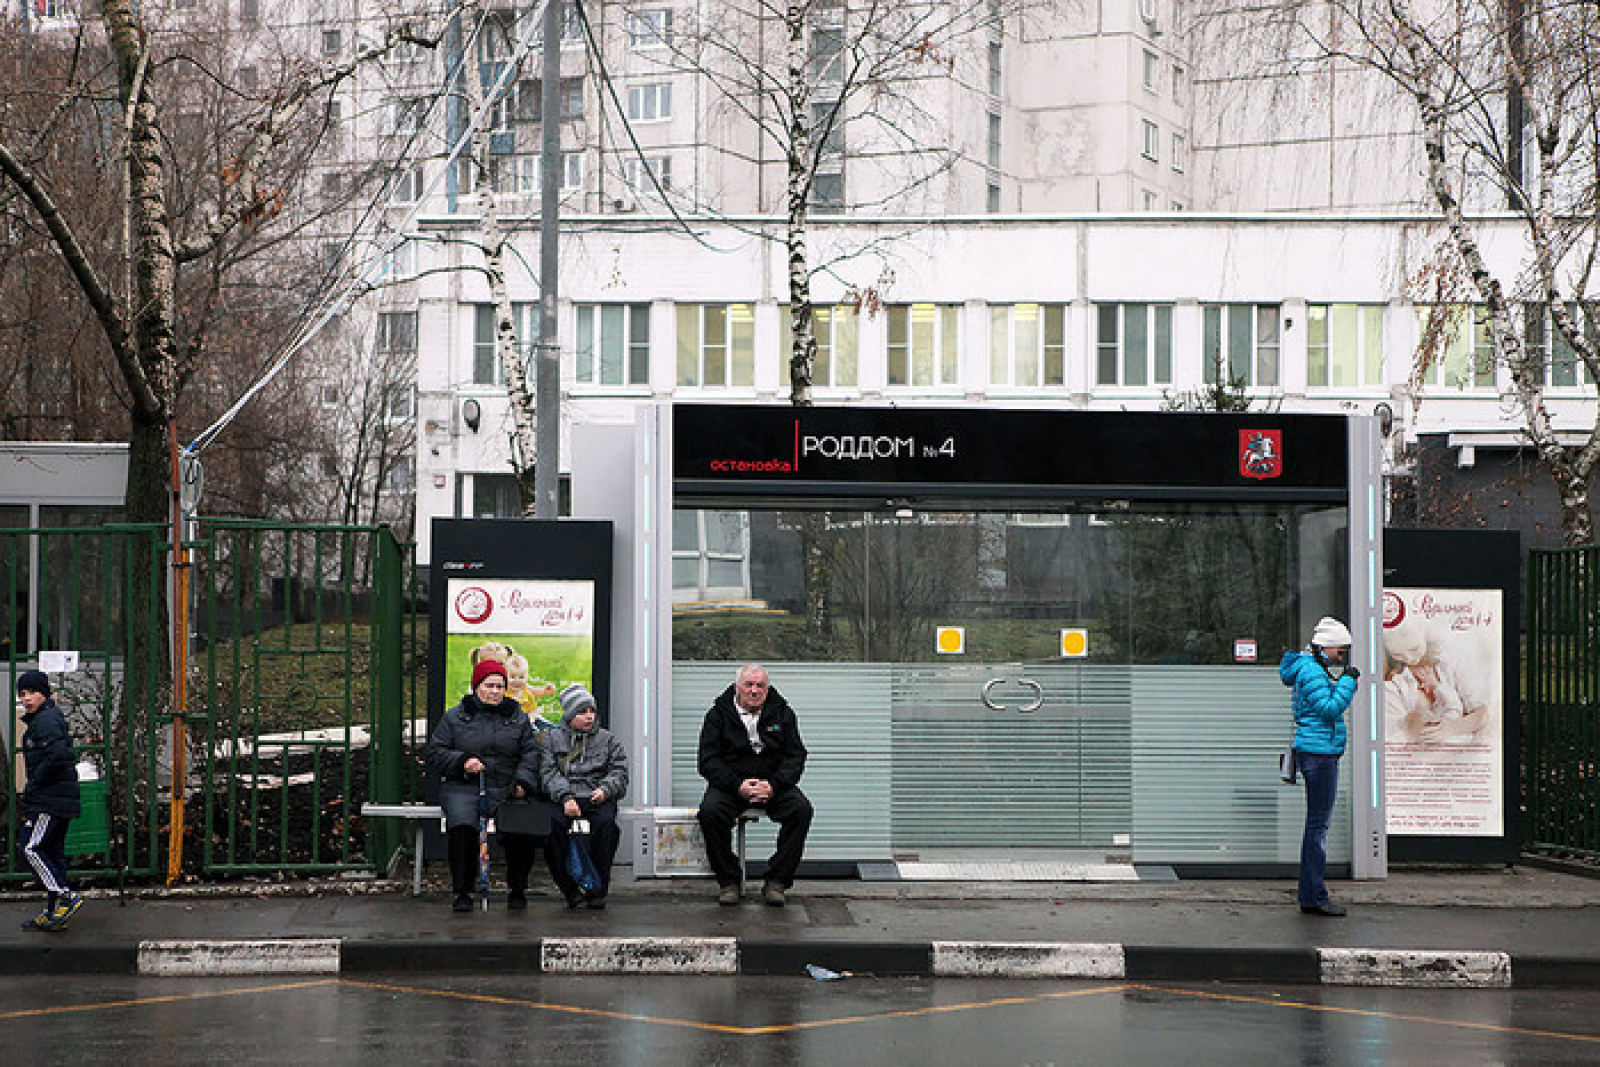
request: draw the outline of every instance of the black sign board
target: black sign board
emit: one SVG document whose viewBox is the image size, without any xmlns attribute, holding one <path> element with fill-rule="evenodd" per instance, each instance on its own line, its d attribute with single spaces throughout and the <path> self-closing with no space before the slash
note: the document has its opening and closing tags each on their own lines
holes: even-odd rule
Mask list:
<svg viewBox="0 0 1600 1067">
<path fill-rule="evenodd" d="M 607 521 L 437 518 L 433 521 L 430 578 L 429 682 L 429 726 L 468 690 L 474 660 L 485 655 L 507 662 L 509 692 L 530 714 L 550 722 L 559 720 L 559 689 L 575 681 L 586 685 L 596 698 L 602 722 L 609 722 L 612 565 L 612 524 Z"/>
<path fill-rule="evenodd" d="M 1138 413 L 996 409 L 800 408 L 771 405 L 674 405 L 674 480 L 677 493 L 688 495 L 860 495 L 880 493 L 926 496 L 985 495 L 1114 497 L 1132 499 L 1220 499 L 1261 498 L 1342 503 L 1348 485 L 1347 420 L 1342 416 L 1229 413 Z"/>
<path fill-rule="evenodd" d="M 1388 529 L 1384 534 L 1383 677 L 1370 682 L 1382 687 L 1386 755 L 1385 784 L 1389 857 L 1394 862 L 1514 863 L 1519 857 L 1522 843 L 1520 766 L 1521 726 L 1519 695 L 1522 568 L 1520 535 L 1516 531 Z"/>
</svg>

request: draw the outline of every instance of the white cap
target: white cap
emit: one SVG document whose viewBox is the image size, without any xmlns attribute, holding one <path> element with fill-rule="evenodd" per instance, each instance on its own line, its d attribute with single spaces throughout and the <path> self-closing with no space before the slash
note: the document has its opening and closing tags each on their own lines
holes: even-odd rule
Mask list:
<svg viewBox="0 0 1600 1067">
<path fill-rule="evenodd" d="M 1321 648 L 1340 647 L 1350 647 L 1353 642 L 1349 629 L 1340 621 L 1332 617 L 1323 617 L 1316 625 L 1311 638 L 1311 643 Z"/>
</svg>

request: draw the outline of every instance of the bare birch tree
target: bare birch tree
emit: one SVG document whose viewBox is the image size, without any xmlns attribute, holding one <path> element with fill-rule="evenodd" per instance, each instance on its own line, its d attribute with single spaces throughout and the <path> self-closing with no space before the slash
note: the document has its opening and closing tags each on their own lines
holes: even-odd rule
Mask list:
<svg viewBox="0 0 1600 1067">
<path fill-rule="evenodd" d="M 496 194 L 484 80 L 492 77 L 490 90 L 514 83 L 525 51 L 509 38 L 499 48 L 513 68 L 507 78 L 492 64 L 480 73 L 475 64 L 462 72 L 461 81 L 472 124 L 469 158 L 473 175 L 473 193 L 479 212 L 478 228 L 483 272 L 489 287 L 493 309 L 495 352 L 507 390 L 511 420 L 511 456 L 523 514 L 532 518 L 536 507 L 535 477 L 536 451 L 535 400 L 528 380 L 525 339 L 520 338 L 509 292 L 505 262 L 507 239 Z M 500 20 L 488 20 L 481 33 L 509 35 L 509 26 Z"/>
<path fill-rule="evenodd" d="M 1600 382 L 1600 319 L 1591 288 L 1600 247 L 1600 5 L 1564 0 L 1284 0 L 1275 14 L 1289 17 L 1318 54 L 1356 62 L 1384 78 L 1414 108 L 1428 192 L 1469 293 L 1481 303 L 1497 361 L 1506 373 L 1522 430 L 1559 494 L 1564 541 L 1572 545 L 1593 543 L 1596 532 L 1589 486 L 1600 457 L 1600 410 L 1588 426 L 1565 431 L 1556 425 L 1549 402 L 1554 347 L 1565 348 L 1586 371 L 1591 394 Z M 1504 206 L 1518 219 L 1528 253 L 1513 273 L 1496 269 L 1486 252 L 1483 222 L 1466 208 L 1468 204 Z M 1425 343 L 1418 359 L 1432 358 Z"/>
<path fill-rule="evenodd" d="M 186 380 L 206 374 L 230 328 L 216 317 L 230 278 L 238 278 L 253 250 L 283 239 L 307 214 L 299 197 L 317 142 L 328 129 L 329 94 L 403 38 L 419 39 L 417 29 L 398 26 L 345 61 L 317 64 L 289 54 L 259 88 L 247 87 L 237 76 L 238 49 L 203 19 L 170 26 L 135 0 L 102 0 L 86 8 L 78 24 L 39 38 L 39 46 L 63 49 L 74 58 L 55 79 L 26 88 L 49 105 L 28 110 L 33 122 L 0 124 L 0 187 L 24 204 L 53 251 L 116 368 L 111 377 L 130 415 L 130 465 L 124 512 L 130 521 L 162 521 L 168 518 L 170 447 L 176 436 L 179 398 Z M 80 159 L 83 141 L 92 141 L 101 180 L 86 188 L 60 167 L 63 157 Z"/>
</svg>

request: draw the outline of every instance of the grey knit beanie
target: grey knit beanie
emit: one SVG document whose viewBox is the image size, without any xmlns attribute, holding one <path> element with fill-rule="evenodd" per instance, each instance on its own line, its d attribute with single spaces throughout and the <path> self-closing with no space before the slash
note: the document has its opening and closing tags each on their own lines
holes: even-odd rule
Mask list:
<svg viewBox="0 0 1600 1067">
<path fill-rule="evenodd" d="M 587 709 L 596 708 L 596 701 L 587 688 L 579 683 L 573 683 L 562 690 L 560 694 L 562 709 L 562 723 L 569 726 L 576 715 Z"/>
</svg>

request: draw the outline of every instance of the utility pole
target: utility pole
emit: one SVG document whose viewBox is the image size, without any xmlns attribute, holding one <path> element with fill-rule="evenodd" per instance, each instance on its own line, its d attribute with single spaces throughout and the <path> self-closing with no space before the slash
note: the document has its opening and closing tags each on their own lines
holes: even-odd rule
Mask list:
<svg viewBox="0 0 1600 1067">
<path fill-rule="evenodd" d="M 560 71 L 561 40 L 564 21 L 563 0 L 546 0 L 543 27 L 543 58 L 541 98 L 540 320 L 535 385 L 535 518 L 548 520 L 558 518 L 560 411 L 560 348 L 557 330 L 559 199 L 562 177 L 560 124 L 562 107 Z"/>
</svg>

